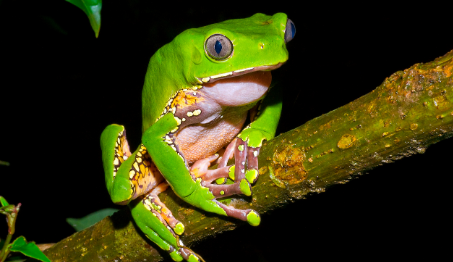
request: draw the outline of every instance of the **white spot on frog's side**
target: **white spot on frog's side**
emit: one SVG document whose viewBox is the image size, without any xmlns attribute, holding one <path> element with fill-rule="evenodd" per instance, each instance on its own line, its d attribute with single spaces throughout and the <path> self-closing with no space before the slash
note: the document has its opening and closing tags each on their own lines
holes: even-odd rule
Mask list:
<svg viewBox="0 0 453 262">
<path fill-rule="evenodd" d="M 193 113 L 191 112 L 187 112 L 187 116 L 189 117 L 192 117 L 193 115 Z"/>
<path fill-rule="evenodd" d="M 210 77 L 204 77 L 206 78 L 202 78 L 202 82 L 206 83 L 210 81 Z"/>
<path fill-rule="evenodd" d="M 193 95 L 196 96 L 198 94 L 195 92 L 193 92 Z"/>
<path fill-rule="evenodd" d="M 201 114 L 202 111 L 199 109 L 197 109 L 193 111 L 193 115 L 197 116 Z"/>
<path fill-rule="evenodd" d="M 123 155 L 123 160 L 127 160 L 128 158 L 128 156 L 124 155 Z"/>
<path fill-rule="evenodd" d="M 254 151 L 253 153 L 254 157 L 257 157 L 258 155 L 258 151 Z"/>
<path fill-rule="evenodd" d="M 175 116 L 174 118 L 176 121 L 178 126 L 181 125 L 181 119 Z"/>
<path fill-rule="evenodd" d="M 179 244 L 182 246 L 184 246 L 183 242 L 179 239 Z"/>
<path fill-rule="evenodd" d="M 171 145 L 171 148 L 175 151 L 177 151 L 175 146 L 173 145 Z"/>
<path fill-rule="evenodd" d="M 245 170 L 243 169 L 242 168 L 241 173 L 245 173 Z"/>
<path fill-rule="evenodd" d="M 171 129 L 171 133 L 175 133 L 179 128 L 177 127 L 172 130 Z"/>
<path fill-rule="evenodd" d="M 187 120 L 184 118 L 181 119 L 183 122 Z"/>
<path fill-rule="evenodd" d="M 240 163 L 243 165 L 245 165 L 245 162 Z"/>
</svg>

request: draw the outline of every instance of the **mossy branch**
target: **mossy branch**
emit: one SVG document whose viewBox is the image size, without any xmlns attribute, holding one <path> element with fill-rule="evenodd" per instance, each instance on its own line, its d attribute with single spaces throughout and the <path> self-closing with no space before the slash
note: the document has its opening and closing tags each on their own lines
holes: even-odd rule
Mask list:
<svg viewBox="0 0 453 262">
<path fill-rule="evenodd" d="M 263 146 L 260 156 L 260 178 L 253 188 L 253 198 L 235 199 L 231 203 L 238 208 L 251 208 L 263 213 L 289 203 L 291 199 L 300 199 L 312 192 L 322 192 L 330 185 L 344 183 L 354 175 L 358 175 L 377 166 L 418 153 L 423 153 L 429 145 L 452 136 L 453 124 L 453 50 L 446 55 L 426 64 L 417 64 L 405 70 L 394 73 L 372 92 L 340 108 L 314 119 L 299 127 L 277 137 Z M 155 261 L 162 260 L 163 251 L 157 251 L 156 246 L 144 240 L 131 221 L 129 211 L 125 209 L 111 217 L 103 220 L 94 226 L 71 236 L 63 240 L 45 252 L 52 261 L 112 261 L 119 258 L 123 261 Z M 186 225 L 186 231 L 181 239 L 188 246 L 209 236 L 223 231 L 235 229 L 240 222 L 236 220 L 205 213 L 195 210 L 177 198 L 170 189 L 160 196 L 177 218 Z"/>
</svg>

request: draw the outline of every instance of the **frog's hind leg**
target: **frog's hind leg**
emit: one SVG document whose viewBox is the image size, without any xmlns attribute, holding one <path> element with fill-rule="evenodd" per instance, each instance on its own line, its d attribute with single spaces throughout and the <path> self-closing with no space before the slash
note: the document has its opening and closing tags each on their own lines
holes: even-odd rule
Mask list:
<svg viewBox="0 0 453 262">
<path fill-rule="evenodd" d="M 166 182 L 160 184 L 149 193 L 143 199 L 145 205 L 150 208 L 155 215 L 160 219 L 162 223 L 166 222 L 172 229 L 177 235 L 181 235 L 184 231 L 184 225 L 173 216 L 172 212 L 168 209 L 164 203 L 159 200 L 158 194 L 159 194 L 167 189 L 168 185 Z"/>
<path fill-rule="evenodd" d="M 110 125 L 104 131 L 101 137 L 101 143 L 105 173 L 106 183 L 109 192 L 114 203 L 121 204 L 128 204 L 131 210 L 132 215 L 137 225 L 145 234 L 149 239 L 165 250 L 169 252 L 171 257 L 176 261 L 181 261 L 184 259 L 192 262 L 199 261 L 201 258 L 188 248 L 184 246 L 180 240 L 178 235 L 184 232 L 184 225 L 174 217 L 171 212 L 159 199 L 158 194 L 164 191 L 168 186 L 164 179 L 149 156 L 147 149 L 144 145 L 140 145 L 136 151 L 131 154 L 126 138 L 124 127 L 117 125 Z"/>
</svg>

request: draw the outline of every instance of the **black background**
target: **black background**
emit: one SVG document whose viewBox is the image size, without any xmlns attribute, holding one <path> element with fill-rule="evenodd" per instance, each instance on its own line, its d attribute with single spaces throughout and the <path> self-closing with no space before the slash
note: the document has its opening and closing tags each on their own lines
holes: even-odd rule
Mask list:
<svg viewBox="0 0 453 262">
<path fill-rule="evenodd" d="M 126 126 L 130 145 L 139 145 L 141 129 L 141 90 L 148 60 L 155 51 L 185 29 L 236 18 L 244 18 L 258 12 L 269 14 L 285 11 L 297 27 L 297 36 L 288 46 L 290 60 L 273 74 L 274 79 L 278 79 L 284 88 L 284 107 L 278 132 L 285 132 L 370 92 L 393 72 L 407 68 L 416 63 L 431 61 L 453 49 L 451 11 L 445 6 L 431 2 L 420 5 L 411 4 L 403 5 L 366 4 L 356 5 L 300 2 L 298 6 L 282 1 L 269 5 L 242 6 L 239 2 L 212 2 L 208 5 L 193 3 L 187 6 L 168 1 L 158 8 L 153 1 L 117 1 L 104 2 L 100 36 L 96 40 L 84 12 L 63 1 L 0 1 L 0 160 L 11 162 L 9 167 L 0 166 L 0 194 L 11 203 L 23 203 L 17 224 L 17 234 L 39 243 L 56 242 L 72 234 L 73 230 L 64 220 L 69 217 L 82 217 L 101 208 L 112 207 L 104 182 L 99 143 L 100 133 L 110 123 L 120 123 Z M 449 139 L 429 148 L 426 153 L 377 168 L 345 185 L 331 187 L 325 193 L 314 195 L 262 216 L 262 225 L 256 228 L 244 226 L 198 244 L 193 248 L 208 261 L 271 261 L 289 259 L 334 259 L 405 258 L 434 257 L 447 254 L 451 242 L 451 149 L 453 140 Z M 0 236 L 6 236 L 6 223 L 0 223 Z"/>
</svg>

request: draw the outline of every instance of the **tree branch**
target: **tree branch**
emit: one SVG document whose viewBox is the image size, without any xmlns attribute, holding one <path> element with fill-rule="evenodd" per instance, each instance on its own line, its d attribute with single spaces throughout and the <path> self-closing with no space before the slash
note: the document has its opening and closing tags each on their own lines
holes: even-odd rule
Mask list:
<svg viewBox="0 0 453 262">
<path fill-rule="evenodd" d="M 427 64 L 417 64 L 403 71 L 398 71 L 389 77 L 375 90 L 344 106 L 312 120 L 301 126 L 277 137 L 263 146 L 260 156 L 260 178 L 253 187 L 253 198 L 236 198 L 230 203 L 238 208 L 252 208 L 262 213 L 287 204 L 291 199 L 300 199 L 313 192 L 322 192 L 330 185 L 344 183 L 354 175 L 358 175 L 377 166 L 418 153 L 424 153 L 429 145 L 452 136 L 453 122 L 453 51 Z M 53 261 L 92 261 L 111 260 L 120 258 L 124 261 L 161 261 L 165 252 L 156 250 L 156 246 L 147 242 L 131 221 L 129 211 L 125 209 L 87 229 L 63 240 L 44 253 Z M 176 218 L 185 224 L 186 230 L 182 237 L 183 242 L 188 246 L 209 236 L 228 230 L 234 230 L 241 221 L 202 212 L 181 201 L 170 189 L 159 196 L 173 212 Z"/>
</svg>

